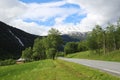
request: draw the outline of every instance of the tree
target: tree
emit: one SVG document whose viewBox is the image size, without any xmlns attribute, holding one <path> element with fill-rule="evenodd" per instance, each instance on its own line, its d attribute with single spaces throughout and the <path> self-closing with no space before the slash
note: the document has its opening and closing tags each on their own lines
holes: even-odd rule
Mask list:
<svg viewBox="0 0 120 80">
<path fill-rule="evenodd" d="M 49 33 L 47 38 L 49 41 L 50 47 L 53 48 L 57 49 L 58 51 L 59 47 L 63 44 L 63 41 L 60 35 L 61 33 L 57 30 L 53 28 L 50 30 L 49 30 L 48 34 Z"/>
<path fill-rule="evenodd" d="M 110 51 L 116 50 L 116 41 L 115 34 L 116 30 L 114 25 L 113 24 L 109 24 L 107 28 L 106 29 L 106 43 L 107 41 L 106 45 L 107 43 L 106 47 L 107 45 L 107 50 Z"/>
<path fill-rule="evenodd" d="M 95 39 L 95 36 L 93 34 L 89 34 L 89 36 L 87 38 L 87 45 L 90 50 L 94 50 L 98 49 L 97 43 Z"/>
<path fill-rule="evenodd" d="M 117 27 L 116 31 L 115 35 L 116 33 L 116 48 L 119 49 L 120 49 L 120 17 L 119 20 L 117 22 L 116 28 Z"/>
<path fill-rule="evenodd" d="M 60 35 L 61 34 L 57 29 L 51 28 L 48 32 L 49 35 Z"/>
<path fill-rule="evenodd" d="M 67 54 L 74 53 L 78 51 L 77 48 L 78 48 L 78 44 L 75 42 L 70 42 L 66 43 L 66 44 L 64 48 L 64 52 Z"/>
<path fill-rule="evenodd" d="M 59 51 L 59 47 L 61 46 L 63 42 L 61 36 L 60 37 L 60 32 L 58 30 L 51 28 L 53 29 L 49 30 L 49 33 L 47 37 L 43 37 L 42 39 L 38 38 L 34 41 L 33 50 L 32 58 L 35 60 L 39 60 L 48 58 L 47 56 L 51 56 L 52 54 L 52 57 L 48 57 L 54 59 L 55 59 L 56 52 Z"/>
<path fill-rule="evenodd" d="M 95 51 L 98 53 L 101 53 L 102 50 L 104 53 L 105 54 L 112 51 L 119 49 L 120 49 L 120 18 L 115 26 L 115 24 L 108 24 L 108 27 L 107 25 L 106 29 L 103 30 L 99 25 L 96 25 L 96 26 L 89 35 L 87 39 L 87 44 L 90 50 Z"/>
<path fill-rule="evenodd" d="M 86 51 L 88 49 L 87 46 L 87 42 L 85 41 L 80 41 L 78 44 L 78 49 L 79 53 L 81 51 Z"/>
<path fill-rule="evenodd" d="M 27 60 L 31 60 L 32 58 L 32 48 L 30 47 L 28 48 L 26 48 L 26 49 L 22 51 L 22 58 L 25 58 Z"/>
<path fill-rule="evenodd" d="M 53 28 L 51 30 L 49 30 L 48 34 L 49 33 L 46 39 L 44 39 L 44 45 L 46 49 L 49 52 L 49 49 L 50 51 L 54 51 L 53 49 L 55 49 L 56 52 L 58 52 L 60 47 L 63 44 L 63 41 L 62 38 L 61 39 L 60 32 L 57 30 Z M 55 57 L 54 55 L 56 55 L 56 53 L 52 54 L 53 57 Z M 55 58 L 52 58 L 55 59 Z M 52 49 L 52 50 L 51 50 Z M 48 54 L 47 55 L 48 55 Z M 50 54 L 51 55 L 51 54 Z"/>
<path fill-rule="evenodd" d="M 103 31 L 103 50 L 104 56 L 106 53 L 106 33 L 107 32 Z"/>
<path fill-rule="evenodd" d="M 37 38 L 34 43 L 33 48 L 33 53 L 32 58 L 35 60 L 41 60 L 46 58 L 45 49 L 43 42 L 44 38 L 42 39 Z"/>
<path fill-rule="evenodd" d="M 97 25 L 96 26 L 89 35 L 87 39 L 87 41 L 89 49 L 97 51 L 95 52 L 100 54 L 100 50 L 103 49 L 104 37 L 104 32 L 102 28 L 100 27 L 102 26 Z"/>
<path fill-rule="evenodd" d="M 48 48 L 50 49 L 46 50 L 47 58 L 53 59 L 54 61 L 56 54 L 56 49 L 52 48 Z"/>
</svg>

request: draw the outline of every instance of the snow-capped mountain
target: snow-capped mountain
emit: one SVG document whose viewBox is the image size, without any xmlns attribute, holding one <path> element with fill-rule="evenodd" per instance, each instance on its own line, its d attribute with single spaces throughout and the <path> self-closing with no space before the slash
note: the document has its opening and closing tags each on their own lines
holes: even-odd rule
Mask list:
<svg viewBox="0 0 120 80">
<path fill-rule="evenodd" d="M 64 41 L 69 42 L 75 41 L 76 42 L 81 41 L 86 39 L 88 32 L 80 32 L 73 31 L 69 32 L 65 34 L 62 35 Z"/>
</svg>

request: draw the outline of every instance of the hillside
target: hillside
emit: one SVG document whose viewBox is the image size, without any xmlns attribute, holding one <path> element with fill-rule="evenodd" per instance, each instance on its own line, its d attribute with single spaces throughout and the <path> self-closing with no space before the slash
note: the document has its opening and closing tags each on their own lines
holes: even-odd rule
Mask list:
<svg viewBox="0 0 120 80">
<path fill-rule="evenodd" d="M 30 34 L 18 29 L 8 25 L 2 22 L 0 22 L 0 61 L 1 59 L 14 58 L 19 58 L 21 55 L 22 50 L 25 49 L 25 48 L 33 45 L 34 39 L 38 37 L 39 36 L 37 36 Z"/>
<path fill-rule="evenodd" d="M 0 80 L 120 80 L 119 78 L 109 75 L 106 73 L 101 72 L 98 70 L 97 70 L 84 66 L 74 63 L 67 62 L 60 60 L 44 60 L 40 61 L 34 62 L 22 64 L 9 66 L 3 66 L 5 67 L 0 66 Z"/>
<path fill-rule="evenodd" d="M 67 55 L 66 57 L 71 58 L 76 58 L 87 59 L 100 60 L 111 61 L 115 61 L 120 62 L 120 50 L 118 50 L 110 52 L 105 55 L 101 55 L 97 54 L 94 53 L 89 51 L 79 52 Z"/>
</svg>

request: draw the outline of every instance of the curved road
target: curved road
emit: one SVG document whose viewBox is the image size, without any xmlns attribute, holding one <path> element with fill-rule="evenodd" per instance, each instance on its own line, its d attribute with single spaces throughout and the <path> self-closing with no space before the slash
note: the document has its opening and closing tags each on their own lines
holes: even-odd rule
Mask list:
<svg viewBox="0 0 120 80">
<path fill-rule="evenodd" d="M 101 70 L 112 74 L 113 75 L 120 76 L 120 63 L 118 62 L 113 62 L 105 61 L 93 60 L 81 59 L 67 58 L 60 57 L 57 59 L 61 59 L 66 61 L 73 62 L 87 66 Z"/>
</svg>

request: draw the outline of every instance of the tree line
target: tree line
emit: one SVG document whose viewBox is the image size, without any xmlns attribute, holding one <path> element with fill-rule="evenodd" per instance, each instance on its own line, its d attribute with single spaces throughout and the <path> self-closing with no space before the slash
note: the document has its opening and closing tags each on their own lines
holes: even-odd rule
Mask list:
<svg viewBox="0 0 120 80">
<path fill-rule="evenodd" d="M 66 45 L 64 47 L 64 51 L 65 55 L 74 53 L 88 50 L 87 43 L 86 41 L 81 41 L 79 42 L 70 42 L 66 43 Z"/>
<path fill-rule="evenodd" d="M 96 26 L 89 35 L 87 40 L 88 42 L 88 46 L 90 50 L 92 50 L 96 51 L 96 53 L 102 54 L 100 53 L 105 54 L 106 54 L 110 52 L 115 50 L 119 50 L 120 48 L 120 19 L 119 21 L 118 19 L 117 24 L 108 24 L 106 28 L 104 30 L 101 26 L 97 25 Z"/>
<path fill-rule="evenodd" d="M 27 48 L 23 51 L 22 52 L 22 58 L 24 58 L 29 61 L 34 60 L 40 60 L 48 58 L 53 59 L 55 59 L 56 54 L 60 51 L 59 50 L 63 43 L 62 39 L 60 35 L 61 34 L 58 30 L 51 28 L 53 29 L 49 30 L 48 36 L 41 39 L 42 38 L 39 38 L 35 39 L 34 44 L 32 48 L 31 47 Z"/>
<path fill-rule="evenodd" d="M 119 50 L 120 48 L 120 19 L 119 19 L 116 24 L 111 24 L 109 23 L 106 28 L 103 29 L 102 26 L 98 25 L 95 26 L 92 31 L 88 33 L 87 38 L 86 40 L 81 42 L 82 41 L 78 42 L 70 42 L 65 45 L 64 50 L 64 51 L 66 54 L 78 52 L 88 50 L 90 50 L 95 53 L 99 54 L 103 54 L 105 55 L 112 51 L 117 50 Z"/>
</svg>

